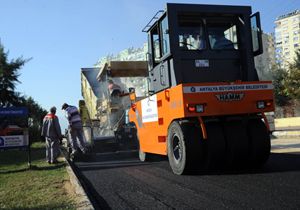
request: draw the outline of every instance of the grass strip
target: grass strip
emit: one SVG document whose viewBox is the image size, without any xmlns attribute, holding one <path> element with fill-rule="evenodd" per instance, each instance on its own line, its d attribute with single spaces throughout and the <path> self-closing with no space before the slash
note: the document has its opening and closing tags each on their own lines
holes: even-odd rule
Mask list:
<svg viewBox="0 0 300 210">
<path fill-rule="evenodd" d="M 67 163 L 63 162 L 59 162 L 58 164 L 48 164 L 45 159 L 45 145 L 42 143 L 36 143 L 31 146 L 32 166 L 31 170 L 28 168 L 27 159 L 27 151 L 11 150 L 0 152 L 0 209 L 76 209 L 74 199 L 70 193 L 68 193 L 67 186 L 69 186 L 69 178 L 65 167 Z"/>
</svg>

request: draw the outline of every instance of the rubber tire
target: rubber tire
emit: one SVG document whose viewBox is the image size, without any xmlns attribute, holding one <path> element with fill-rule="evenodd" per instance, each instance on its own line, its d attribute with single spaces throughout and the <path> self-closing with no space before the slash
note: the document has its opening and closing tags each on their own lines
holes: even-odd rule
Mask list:
<svg viewBox="0 0 300 210">
<path fill-rule="evenodd" d="M 172 170 L 175 174 L 180 175 L 185 174 L 192 173 L 198 170 L 203 163 L 204 157 L 204 148 L 202 138 L 201 140 L 202 135 L 200 127 L 195 126 L 195 124 L 188 123 L 184 123 L 180 124 L 180 123 L 174 120 L 169 127 L 168 131 L 167 146 L 169 163 Z M 175 152 L 176 147 L 179 150 L 177 155 L 177 149 Z"/>
<path fill-rule="evenodd" d="M 239 120 L 235 121 L 229 121 L 225 122 L 224 126 L 224 130 L 226 142 L 226 166 L 230 168 L 243 168 L 247 167 L 248 163 L 249 153 L 249 146 L 247 129 L 247 125 L 243 121 Z"/>
<path fill-rule="evenodd" d="M 208 139 L 204 140 L 205 142 L 206 163 L 206 168 L 209 169 L 221 169 L 224 165 L 225 164 L 226 144 L 222 125 L 218 122 L 210 122 L 206 124 L 206 128 Z"/>
<path fill-rule="evenodd" d="M 249 120 L 248 125 L 248 131 L 250 147 L 250 152 L 249 159 L 251 166 L 256 167 L 261 167 L 268 159 L 270 155 L 271 146 L 269 133 L 264 123 L 261 119 L 252 119 L 254 120 Z"/>
<path fill-rule="evenodd" d="M 147 153 L 141 150 L 140 145 L 140 141 L 137 133 L 136 132 L 136 137 L 138 149 L 138 153 L 139 159 L 141 162 L 145 162 L 148 161 L 148 157 Z"/>
<path fill-rule="evenodd" d="M 140 148 L 139 150 L 139 158 L 141 162 L 146 162 L 147 160 L 147 153 L 143 152 Z"/>
</svg>

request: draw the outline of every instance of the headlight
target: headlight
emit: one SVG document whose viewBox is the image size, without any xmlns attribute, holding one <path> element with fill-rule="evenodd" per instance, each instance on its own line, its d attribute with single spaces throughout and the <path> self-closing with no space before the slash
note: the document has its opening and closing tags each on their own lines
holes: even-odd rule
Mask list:
<svg viewBox="0 0 300 210">
<path fill-rule="evenodd" d="M 204 104 L 187 104 L 188 111 L 191 112 L 203 113 L 204 111 Z"/>
<path fill-rule="evenodd" d="M 260 109 L 264 109 L 265 107 L 265 102 L 263 101 L 258 101 L 257 104 L 257 108 Z"/>
<path fill-rule="evenodd" d="M 198 104 L 200 105 L 196 105 L 196 112 L 202 113 L 203 111 L 204 113 L 204 108 L 203 104 Z"/>
</svg>

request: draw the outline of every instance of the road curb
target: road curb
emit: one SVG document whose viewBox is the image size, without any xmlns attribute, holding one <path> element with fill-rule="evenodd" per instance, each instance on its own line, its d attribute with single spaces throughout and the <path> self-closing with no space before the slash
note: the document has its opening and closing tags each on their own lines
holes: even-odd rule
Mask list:
<svg viewBox="0 0 300 210">
<path fill-rule="evenodd" d="M 273 131 L 272 134 L 273 138 L 299 138 L 300 136 L 300 131 L 298 130 L 295 130 L 291 131 Z"/>
<path fill-rule="evenodd" d="M 75 172 L 74 172 L 72 167 L 70 164 L 69 160 L 67 160 L 66 155 L 66 147 L 62 146 L 61 149 L 61 154 L 63 154 L 63 156 L 62 156 L 67 165 L 66 167 L 67 173 L 68 173 L 70 182 L 75 194 L 76 194 L 77 198 L 77 204 L 76 209 L 79 210 L 94 210 L 94 208 L 82 185 L 77 177 Z"/>
<path fill-rule="evenodd" d="M 68 164 L 66 168 L 69 175 L 70 181 L 71 184 L 75 192 L 76 196 L 80 197 L 79 198 L 78 205 L 76 209 L 81 210 L 94 210 L 94 208 L 92 204 L 84 190 L 80 182 L 72 169 L 73 168 L 69 165 L 68 161 L 66 161 Z"/>
</svg>

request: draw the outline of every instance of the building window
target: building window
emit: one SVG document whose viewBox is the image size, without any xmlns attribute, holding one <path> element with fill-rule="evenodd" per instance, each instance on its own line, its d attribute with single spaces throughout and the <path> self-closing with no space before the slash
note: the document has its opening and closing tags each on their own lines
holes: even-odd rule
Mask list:
<svg viewBox="0 0 300 210">
<path fill-rule="evenodd" d="M 294 17 L 293 20 L 293 22 L 295 22 L 299 21 L 299 17 Z"/>
<path fill-rule="evenodd" d="M 276 53 L 281 53 L 282 52 L 282 48 L 276 48 Z"/>
<path fill-rule="evenodd" d="M 281 35 L 281 31 L 276 31 L 275 34 L 276 37 L 280 37 Z"/>
</svg>

